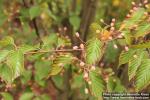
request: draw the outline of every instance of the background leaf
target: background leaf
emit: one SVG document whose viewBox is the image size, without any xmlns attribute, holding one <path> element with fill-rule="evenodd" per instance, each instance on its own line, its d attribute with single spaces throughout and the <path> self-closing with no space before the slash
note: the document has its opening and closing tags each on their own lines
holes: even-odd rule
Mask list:
<svg viewBox="0 0 150 100">
<path fill-rule="evenodd" d="M 11 51 L 8 56 L 7 59 L 6 64 L 7 62 L 7 64 L 11 70 L 13 74 L 13 75 L 14 80 L 16 78 L 22 74 L 24 70 L 24 56 L 22 52 L 18 50 L 16 51 Z"/>
</svg>

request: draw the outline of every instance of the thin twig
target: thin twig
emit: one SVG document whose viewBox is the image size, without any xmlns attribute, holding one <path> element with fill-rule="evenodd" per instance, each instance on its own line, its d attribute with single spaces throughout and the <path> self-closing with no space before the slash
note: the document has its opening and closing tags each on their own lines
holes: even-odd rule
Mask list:
<svg viewBox="0 0 150 100">
<path fill-rule="evenodd" d="M 56 52 L 69 52 L 78 51 L 82 51 L 84 49 L 63 49 L 59 50 L 43 50 L 35 51 L 31 51 L 24 54 L 30 54 L 43 53 Z"/>
</svg>

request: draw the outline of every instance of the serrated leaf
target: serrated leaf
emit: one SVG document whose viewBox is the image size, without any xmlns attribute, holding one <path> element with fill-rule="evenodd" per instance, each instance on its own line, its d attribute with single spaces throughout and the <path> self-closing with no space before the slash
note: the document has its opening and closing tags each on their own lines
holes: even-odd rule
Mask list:
<svg viewBox="0 0 150 100">
<path fill-rule="evenodd" d="M 89 33 L 87 37 L 88 37 L 88 39 L 95 37 L 97 37 L 101 34 L 100 33 L 96 33 L 96 30 L 102 31 L 102 27 L 97 23 L 92 23 L 89 28 L 89 32 L 87 33 Z"/>
<path fill-rule="evenodd" d="M 28 45 L 25 44 L 25 45 L 20 46 L 19 49 L 22 53 L 24 53 L 34 50 L 36 50 L 36 48 L 32 46 Z"/>
<path fill-rule="evenodd" d="M 90 71 L 89 74 L 89 75 L 91 82 L 90 88 L 93 95 L 97 97 L 101 97 L 102 96 L 102 92 L 104 92 L 104 88 L 105 88 L 104 82 L 101 76 L 98 72 L 94 71 Z"/>
<path fill-rule="evenodd" d="M 80 24 L 80 17 L 77 16 L 77 15 L 73 15 L 69 17 L 69 21 L 73 27 L 75 31 L 79 28 Z"/>
<path fill-rule="evenodd" d="M 63 68 L 64 67 L 67 65 L 72 63 L 73 57 L 71 54 L 67 53 L 64 54 L 56 56 L 56 58 L 54 60 L 50 70 L 50 75 L 49 73 L 50 77 L 52 75 L 57 75 L 60 71 L 61 73 L 61 71 Z"/>
<path fill-rule="evenodd" d="M 34 6 L 30 8 L 29 12 L 31 19 L 32 19 L 40 15 L 41 11 L 41 10 L 40 6 Z"/>
<path fill-rule="evenodd" d="M 58 37 L 57 46 L 57 47 L 64 46 L 71 46 L 71 43 L 70 39 L 64 38 L 66 37 L 60 36 L 62 37 Z"/>
<path fill-rule="evenodd" d="M 103 45 L 103 43 L 98 39 L 96 38 L 92 38 L 94 39 L 90 39 L 87 43 L 86 48 L 86 62 L 89 64 L 94 64 L 101 59 L 101 58 L 103 54 L 103 49 L 102 51 L 103 47 L 102 49 Z"/>
<path fill-rule="evenodd" d="M 129 46 L 134 49 L 139 49 L 146 48 L 150 48 L 150 41 L 148 41 L 144 43 L 141 43 L 134 45 Z"/>
<path fill-rule="evenodd" d="M 12 37 L 8 36 L 4 37 L 1 41 L 0 39 L 0 46 L 1 46 L 14 45 L 14 39 Z"/>
<path fill-rule="evenodd" d="M 135 53 L 135 55 L 138 57 L 133 57 L 133 56 L 130 58 L 128 68 L 128 72 L 129 80 L 131 80 L 135 75 L 137 70 L 140 65 L 144 55 L 144 52 L 141 50 L 137 50 Z"/>
<path fill-rule="evenodd" d="M 1 50 L 0 53 L 0 62 L 2 62 L 6 57 L 8 55 L 10 51 L 6 50 Z"/>
<path fill-rule="evenodd" d="M 150 24 L 148 23 L 143 23 L 138 26 L 134 35 L 136 38 L 141 36 L 145 36 L 146 34 L 150 32 Z"/>
<path fill-rule="evenodd" d="M 55 33 L 51 33 L 50 35 L 43 38 L 42 37 L 43 44 L 42 48 L 46 49 L 50 49 L 55 46 L 56 46 L 58 41 L 58 37 Z"/>
<path fill-rule="evenodd" d="M 24 70 L 24 56 L 22 52 L 18 50 L 14 51 L 11 51 L 7 57 L 6 62 L 9 67 L 11 70 L 13 74 L 13 78 L 15 79 L 16 78 L 22 74 Z"/>
<path fill-rule="evenodd" d="M 19 99 L 20 100 L 32 100 L 32 99 L 34 95 L 32 92 L 27 92 L 23 93 Z"/>
<path fill-rule="evenodd" d="M 120 81 L 117 77 L 112 76 L 110 77 L 109 78 L 107 86 L 108 92 L 125 92 L 126 90 L 124 86 L 122 85 Z"/>
<path fill-rule="evenodd" d="M 119 57 L 119 66 L 123 64 L 128 63 L 130 58 L 131 58 L 136 51 L 136 50 L 129 49 L 129 51 L 122 51 Z"/>
<path fill-rule="evenodd" d="M 124 22 L 121 26 L 119 30 L 121 30 L 125 28 L 126 29 L 127 28 L 131 28 L 132 27 L 139 22 L 141 21 L 139 20 L 143 17 L 145 10 L 144 8 L 138 8 L 137 11 L 135 11 L 132 15 L 132 17 L 124 21 Z"/>
<path fill-rule="evenodd" d="M 131 36 L 130 31 L 125 30 L 127 31 L 122 31 L 122 33 L 123 33 L 127 44 L 130 45 L 132 42 L 132 34 Z"/>
<path fill-rule="evenodd" d="M 13 76 L 11 69 L 6 65 L 4 64 L 5 65 L 0 65 L 0 76 L 2 79 L 3 80 L 7 83 L 12 83 L 14 79 Z"/>
<path fill-rule="evenodd" d="M 0 93 L 2 95 L 3 99 L 4 100 L 13 100 L 13 96 L 9 93 L 5 92 L 1 92 L 3 93 Z"/>
<path fill-rule="evenodd" d="M 135 78 L 136 76 L 136 83 L 135 81 L 137 91 L 139 91 L 143 89 L 150 84 L 150 59 L 143 59 L 142 63 L 141 64 L 138 69 Z"/>
<path fill-rule="evenodd" d="M 61 70 L 64 68 L 61 66 L 53 64 L 51 67 L 50 71 L 49 76 L 56 75 L 61 72 Z"/>
</svg>

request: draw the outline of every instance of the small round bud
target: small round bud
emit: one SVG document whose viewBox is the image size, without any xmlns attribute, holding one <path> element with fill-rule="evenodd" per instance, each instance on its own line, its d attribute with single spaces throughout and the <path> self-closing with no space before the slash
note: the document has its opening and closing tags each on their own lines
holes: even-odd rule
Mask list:
<svg viewBox="0 0 150 100">
<path fill-rule="evenodd" d="M 67 27 L 64 27 L 64 31 L 67 31 Z"/>
<path fill-rule="evenodd" d="M 80 62 L 80 66 L 84 66 L 86 64 L 84 62 Z"/>
<path fill-rule="evenodd" d="M 99 19 L 101 20 L 99 21 L 103 23 L 105 21 L 103 19 Z"/>
<path fill-rule="evenodd" d="M 135 12 L 138 8 L 137 7 L 133 7 L 133 9 Z"/>
<path fill-rule="evenodd" d="M 128 46 L 125 46 L 125 51 L 129 51 L 129 50 Z"/>
<path fill-rule="evenodd" d="M 77 37 L 79 37 L 80 36 L 78 32 L 76 32 L 75 35 Z"/>
<path fill-rule="evenodd" d="M 149 5 L 145 5 L 146 8 L 149 8 Z"/>
<path fill-rule="evenodd" d="M 144 4 L 148 3 L 148 0 L 144 0 L 143 4 L 144 2 Z"/>
<path fill-rule="evenodd" d="M 140 2 L 139 4 L 140 8 L 142 5 Z"/>
<path fill-rule="evenodd" d="M 144 12 L 144 15 L 147 16 L 148 14 L 148 12 Z"/>
<path fill-rule="evenodd" d="M 88 95 L 89 91 L 86 87 L 84 91 L 86 95 L 87 93 Z"/>
<path fill-rule="evenodd" d="M 84 44 L 80 44 L 80 48 L 83 49 L 84 49 Z"/>
<path fill-rule="evenodd" d="M 115 22 L 117 20 L 114 18 L 113 17 L 112 22 Z"/>
<path fill-rule="evenodd" d="M 126 17 L 129 18 L 132 16 L 129 14 L 127 14 Z"/>
<path fill-rule="evenodd" d="M 96 30 L 96 33 L 100 33 L 100 30 Z"/>
<path fill-rule="evenodd" d="M 96 70 L 96 67 L 95 66 L 91 66 L 91 70 Z"/>
<path fill-rule="evenodd" d="M 118 38 L 122 38 L 123 37 L 120 33 L 120 35 L 118 35 Z"/>
<path fill-rule="evenodd" d="M 109 40 L 112 40 L 113 39 L 112 36 L 109 36 Z"/>
<path fill-rule="evenodd" d="M 119 47 L 115 44 L 113 45 L 116 50 L 117 48 Z"/>
<path fill-rule="evenodd" d="M 88 84 L 91 85 L 93 83 L 90 81 L 88 81 Z"/>
<path fill-rule="evenodd" d="M 86 80 L 87 80 L 89 76 L 87 72 L 84 72 L 84 74 L 83 78 Z"/>
<path fill-rule="evenodd" d="M 110 30 L 113 31 L 116 29 L 113 27 L 111 27 Z"/>
<path fill-rule="evenodd" d="M 135 58 L 139 57 L 137 55 L 133 55 L 134 59 Z"/>
<path fill-rule="evenodd" d="M 111 23 L 110 26 L 114 26 L 114 23 Z"/>
<path fill-rule="evenodd" d="M 132 2 L 132 5 L 135 5 L 135 2 Z"/>
<path fill-rule="evenodd" d="M 78 48 L 78 46 L 73 46 L 73 50 L 77 50 Z"/>
<path fill-rule="evenodd" d="M 135 12 L 131 9 L 130 12 L 131 13 Z"/>
</svg>

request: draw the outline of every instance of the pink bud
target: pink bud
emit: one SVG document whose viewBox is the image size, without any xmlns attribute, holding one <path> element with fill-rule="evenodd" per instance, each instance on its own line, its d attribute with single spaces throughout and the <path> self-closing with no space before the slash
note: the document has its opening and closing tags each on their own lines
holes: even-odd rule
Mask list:
<svg viewBox="0 0 150 100">
<path fill-rule="evenodd" d="M 86 64 L 84 62 L 80 62 L 80 66 L 84 66 Z"/>
<path fill-rule="evenodd" d="M 80 48 L 83 49 L 84 49 L 84 44 L 80 44 Z"/>
<path fill-rule="evenodd" d="M 73 50 L 77 50 L 78 48 L 78 46 L 74 46 L 73 49 Z"/>
</svg>

